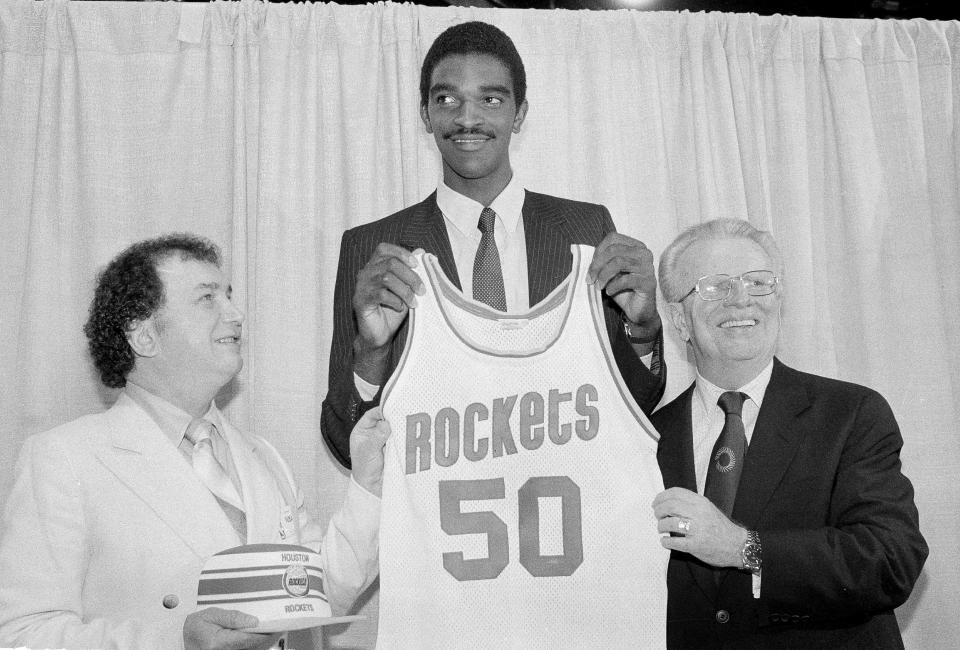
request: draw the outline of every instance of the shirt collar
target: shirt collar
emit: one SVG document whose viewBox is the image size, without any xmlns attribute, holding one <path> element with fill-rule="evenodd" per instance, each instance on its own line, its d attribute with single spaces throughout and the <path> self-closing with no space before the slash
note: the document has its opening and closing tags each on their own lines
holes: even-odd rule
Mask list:
<svg viewBox="0 0 960 650">
<path fill-rule="evenodd" d="M 712 408 L 716 407 L 720 396 L 728 390 L 719 387 L 707 380 L 697 370 L 696 377 L 695 395 L 705 412 L 709 412 Z M 743 393 L 760 408 L 764 396 L 772 374 L 773 363 L 772 359 L 756 377 L 737 390 Z"/>
<path fill-rule="evenodd" d="M 125 393 L 145 411 L 158 426 L 162 432 L 175 446 L 179 446 L 183 439 L 188 426 L 193 419 L 191 415 L 164 399 L 127 379 Z M 222 431 L 222 422 L 218 410 L 212 401 L 210 406 L 203 418 L 210 421 Z"/>
<path fill-rule="evenodd" d="M 437 204 L 444 217 L 466 236 L 479 238 L 478 221 L 484 206 L 480 203 L 455 191 L 441 181 L 437 189 Z M 514 233 L 520 222 L 525 194 L 524 188 L 515 173 L 507 185 L 489 206 L 494 210 L 507 232 Z"/>
</svg>

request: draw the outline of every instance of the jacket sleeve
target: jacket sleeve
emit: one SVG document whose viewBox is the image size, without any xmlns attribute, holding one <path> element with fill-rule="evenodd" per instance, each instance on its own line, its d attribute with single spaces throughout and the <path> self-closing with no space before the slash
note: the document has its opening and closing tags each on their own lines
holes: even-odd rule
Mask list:
<svg viewBox="0 0 960 650">
<path fill-rule="evenodd" d="M 665 388 L 667 367 L 663 355 L 663 336 L 662 327 L 654 346 L 653 353 L 649 369 L 638 356 L 627 336 L 622 322 L 621 311 L 612 298 L 604 295 L 603 300 L 605 316 L 612 351 L 621 375 L 631 394 L 646 415 L 651 415 L 662 397 Z M 600 206 L 602 213 L 601 217 L 602 229 L 601 239 L 608 234 L 617 230 L 606 206 Z"/>
<path fill-rule="evenodd" d="M 791 612 L 810 617 L 811 621 L 861 616 L 893 609 L 907 599 L 927 557 L 928 547 L 920 531 L 912 484 L 902 473 L 899 455 L 903 441 L 891 409 L 879 394 L 870 391 L 860 400 L 841 454 L 830 498 L 826 526 L 809 529 L 759 531 L 763 549 L 761 608 L 767 612 Z"/>
<path fill-rule="evenodd" d="M 346 231 L 342 238 L 334 295 L 333 334 L 330 353 L 328 377 L 328 392 L 322 404 L 321 421 L 322 436 L 335 459 L 348 470 L 351 466 L 349 443 L 350 434 L 355 424 L 366 411 L 377 405 L 379 397 L 365 403 L 356 389 L 353 370 L 353 342 L 357 333 L 352 304 L 357 275 L 365 262 L 358 250 L 353 231 Z"/>
<path fill-rule="evenodd" d="M 84 611 L 82 593 L 90 555 L 96 551 L 87 533 L 88 525 L 79 480 L 65 450 L 48 436 L 28 438 L 17 462 L 15 480 L 6 505 L 0 541 L 0 647 L 15 647 L 167 649 L 183 648 L 182 627 L 186 614 L 172 613 L 163 623 L 148 623 L 136 620 L 112 621 L 101 618 L 89 618 Z"/>
<path fill-rule="evenodd" d="M 324 573 L 324 588 L 335 617 L 347 613 L 354 602 L 378 575 L 379 569 L 378 559 L 380 499 L 363 489 L 351 476 L 343 504 L 330 521 L 323 536 L 321 526 L 307 515 L 301 500 L 300 511 L 303 542 L 307 547 L 319 549 Z"/>
</svg>

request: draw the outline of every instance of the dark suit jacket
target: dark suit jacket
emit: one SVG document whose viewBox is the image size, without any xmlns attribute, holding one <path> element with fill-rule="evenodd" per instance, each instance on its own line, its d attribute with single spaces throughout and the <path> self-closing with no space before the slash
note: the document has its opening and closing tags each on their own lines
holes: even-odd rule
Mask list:
<svg viewBox="0 0 960 650">
<path fill-rule="evenodd" d="M 321 425 L 323 436 L 335 458 L 349 469 L 349 435 L 360 416 L 380 401 L 363 402 L 355 387 L 353 372 L 353 341 L 357 332 L 352 306 L 357 275 L 381 242 L 393 243 L 411 250 L 421 248 L 436 255 L 444 272 L 457 287 L 461 286 L 443 218 L 433 193 L 423 201 L 378 221 L 348 230 L 343 234 L 334 298 L 334 327 L 330 358 L 328 393 L 323 403 Z M 522 210 L 527 253 L 529 298 L 532 305 L 538 303 L 564 280 L 572 268 L 571 244 L 596 245 L 615 228 L 608 210 L 600 205 L 573 201 L 527 191 Z M 652 372 L 636 356 L 623 330 L 618 309 L 611 299 L 605 299 L 605 315 L 614 354 L 629 389 L 645 412 L 650 413 L 659 401 L 665 384 L 665 368 L 661 361 L 662 338 L 656 343 Z M 405 322 L 393 341 L 391 371 L 396 366 L 405 343 L 406 327 Z"/>
<path fill-rule="evenodd" d="M 763 558 L 760 599 L 753 599 L 750 573 L 733 569 L 713 569 L 689 554 L 672 551 L 668 572 L 668 647 L 696 647 L 895 648 L 904 647 L 893 610 L 907 599 L 929 552 L 919 529 L 911 482 L 901 473 L 899 454 L 903 441 L 888 403 L 877 393 L 867 388 L 796 371 L 776 360 L 750 443 L 732 516 L 740 525 L 759 531 Z M 650 419 L 661 434 L 658 459 L 666 488 L 678 486 L 696 491 L 692 442 L 691 387 Z"/>
</svg>

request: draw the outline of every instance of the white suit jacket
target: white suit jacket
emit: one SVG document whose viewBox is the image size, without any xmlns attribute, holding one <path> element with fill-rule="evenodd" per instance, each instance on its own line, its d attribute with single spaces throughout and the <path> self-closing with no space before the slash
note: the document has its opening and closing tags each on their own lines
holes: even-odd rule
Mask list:
<svg viewBox="0 0 960 650">
<path fill-rule="evenodd" d="M 217 552 L 244 543 L 298 543 L 321 551 L 327 595 L 336 614 L 344 611 L 377 574 L 379 499 L 351 481 L 344 505 L 330 523 L 324 538 L 320 526 L 306 515 L 301 494 L 287 466 L 266 440 L 243 434 L 221 418 L 244 495 L 248 534 L 242 541 L 217 502 L 184 457 L 140 406 L 123 393 L 114 406 L 104 413 L 86 416 L 26 440 L 18 460 L 15 480 L 5 511 L 0 537 L 0 647 L 15 646 L 70 648 L 174 649 L 182 646 L 182 622 L 195 609 L 198 578 L 204 561 Z M 281 535 L 282 520 L 287 504 L 283 492 L 296 501 L 300 538 L 289 528 Z M 277 482 L 288 482 L 281 491 Z"/>
</svg>

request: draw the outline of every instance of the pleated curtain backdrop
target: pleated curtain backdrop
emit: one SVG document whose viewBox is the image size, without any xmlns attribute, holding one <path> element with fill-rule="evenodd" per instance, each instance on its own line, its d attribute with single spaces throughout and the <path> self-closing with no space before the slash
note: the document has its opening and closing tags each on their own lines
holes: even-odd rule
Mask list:
<svg viewBox="0 0 960 650">
<path fill-rule="evenodd" d="M 235 424 L 273 440 L 303 485 L 311 510 L 325 521 L 338 506 L 348 480 L 325 450 L 318 431 L 330 347 L 332 298 L 340 236 L 345 229 L 389 214 L 428 195 L 440 176 L 439 156 L 418 117 L 418 65 L 434 37 L 447 26 L 473 18 L 495 23 L 513 37 L 527 66 L 530 111 L 512 149 L 515 171 L 529 189 L 607 204 L 619 228 L 659 252 L 683 227 L 715 217 L 741 217 L 773 232 L 786 254 L 784 329 L 779 354 L 791 366 L 872 386 L 888 398 L 903 430 L 905 471 L 913 481 L 931 555 L 914 595 L 897 613 L 909 648 L 952 648 L 960 635 L 955 609 L 960 581 L 957 404 L 960 400 L 960 212 L 960 22 L 847 20 L 726 14 L 502 10 L 397 5 L 265 4 L 251 0 L 205 4 L 0 0 L 0 502 L 6 497 L 17 452 L 26 436 L 109 405 L 116 395 L 98 385 L 81 334 L 97 270 L 131 241 L 171 231 L 194 231 L 223 246 L 237 301 L 246 312 L 246 368 L 220 401 Z M 373 591 L 360 610 L 368 619 L 326 634 L 330 647 L 371 647 L 375 638 L 377 597 Z M 689 384 L 693 375 L 679 340 L 668 330 L 669 400 Z"/>
</svg>

